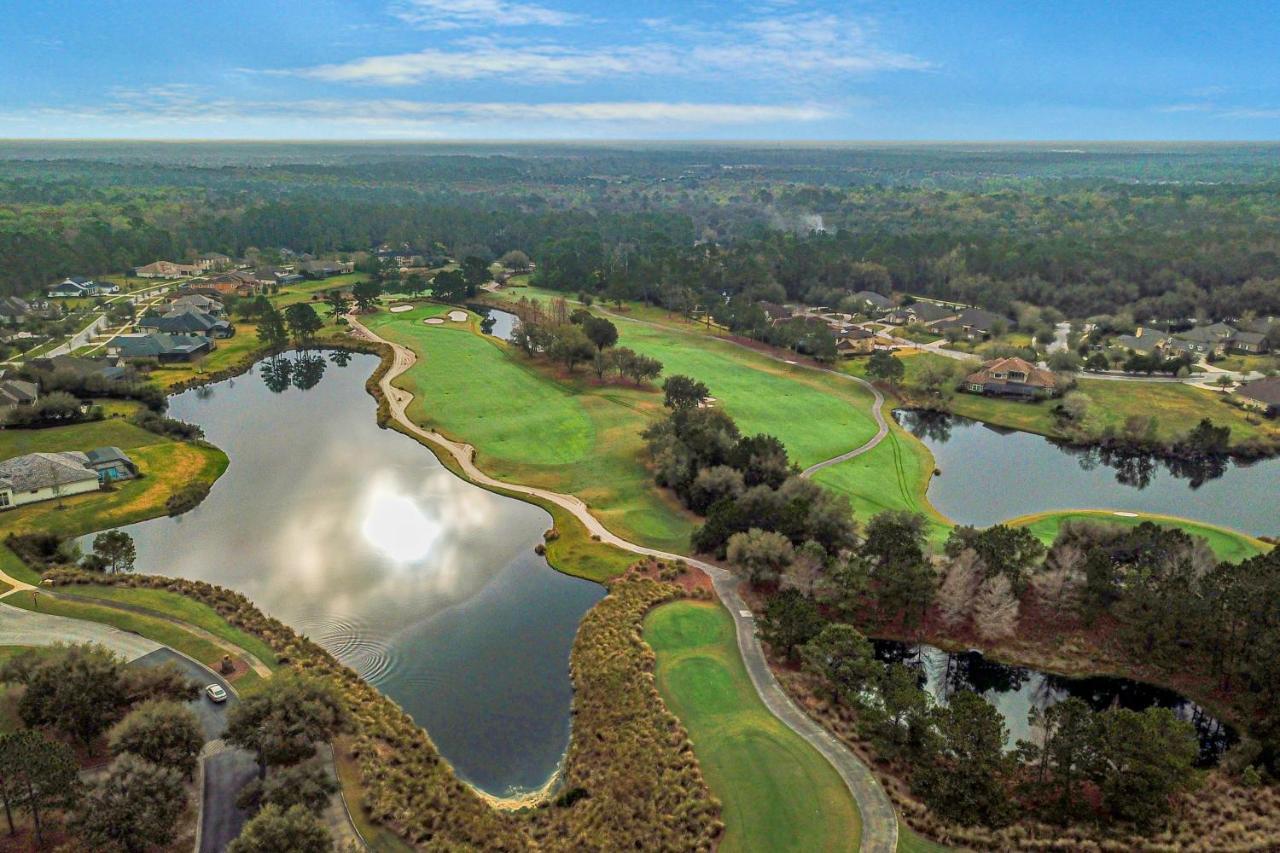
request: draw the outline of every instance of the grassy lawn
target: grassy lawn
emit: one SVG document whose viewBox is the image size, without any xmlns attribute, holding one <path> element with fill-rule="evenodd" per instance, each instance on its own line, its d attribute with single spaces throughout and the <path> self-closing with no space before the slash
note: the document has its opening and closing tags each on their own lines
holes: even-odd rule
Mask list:
<svg viewBox="0 0 1280 853">
<path fill-rule="evenodd" d="M 709 787 L 723 803 L 726 834 L 718 849 L 724 853 L 746 850 L 775 851 L 827 851 L 856 849 L 860 830 L 859 812 L 841 778 L 822 756 L 767 711 L 753 689 L 736 645 L 732 620 L 722 607 L 710 603 L 679 601 L 657 608 L 646 618 L 644 636 L 657 655 L 656 682 L 665 702 L 687 727 Z"/>
<path fill-rule="evenodd" d="M 146 609 L 184 622 L 202 629 L 246 650 L 274 669 L 278 665 L 275 654 L 265 642 L 232 626 L 211 607 L 180 594 L 165 590 L 93 585 L 59 587 L 59 595 L 125 604 Z"/>
<path fill-rule="evenodd" d="M 216 670 L 225 652 L 221 647 L 166 620 L 142 614 L 84 602 L 55 599 L 49 595 L 42 595 L 36 604 L 31 591 L 23 590 L 4 598 L 4 604 L 61 616 L 106 624 L 137 634 L 175 649 Z M 238 691 L 251 690 L 261 683 L 261 677 L 250 667 L 235 682 Z"/>
<path fill-rule="evenodd" d="M 659 547 L 686 549 L 692 519 L 652 485 L 639 432 L 665 414 L 657 390 L 595 384 L 584 368 L 572 376 L 558 375 L 544 364 L 532 364 L 501 343 L 454 324 L 430 326 L 421 321 L 445 309 L 423 305 L 410 312 L 376 314 L 366 321 L 380 334 L 415 349 L 424 358 L 397 383 L 416 394 L 408 412 L 416 421 L 477 446 L 478 462 L 497 477 L 578 494 L 612 527 Z M 802 467 L 832 456 L 868 440 L 876 429 L 868 411 L 872 395 L 853 383 L 783 364 L 703 334 L 690 334 L 679 328 L 661 329 L 620 321 L 621 344 L 662 359 L 666 374 L 686 373 L 707 382 L 719 402 L 747 433 L 766 432 L 779 436 Z"/>
<path fill-rule="evenodd" d="M 870 451 L 854 458 L 822 470 L 813 476 L 816 482 L 849 496 L 856 517 L 862 524 L 878 513 L 887 510 L 908 510 L 925 515 L 929 520 L 931 540 L 938 541 L 944 539 L 951 525 L 925 497 L 935 461 L 927 448 L 907 431 L 890 420 L 890 433 L 882 442 Z"/>
<path fill-rule="evenodd" d="M 35 452 L 85 451 L 104 446 L 116 446 L 126 450 L 155 443 L 162 440 L 159 436 L 121 419 L 109 418 L 100 421 L 40 429 L 0 429 L 0 460 Z"/>
<path fill-rule="evenodd" d="M 1172 440 L 1191 430 L 1201 419 L 1207 417 L 1217 424 L 1230 426 L 1233 444 L 1248 438 L 1280 435 L 1280 426 L 1264 421 L 1260 424 L 1251 424 L 1245 412 L 1231 405 L 1215 392 L 1175 383 L 1113 381 L 1080 377 L 1077 388 L 1092 400 L 1090 410 L 1099 430 L 1108 427 L 1120 429 L 1128 417 L 1153 415 L 1158 421 L 1158 437 L 1163 440 Z M 1061 435 L 1051 411 L 1052 402 L 1025 403 L 967 394 L 956 394 L 951 407 L 956 414 L 994 424 L 1049 436 Z"/>
<path fill-rule="evenodd" d="M 155 383 L 166 389 L 180 383 L 229 368 L 254 355 L 262 346 L 256 334 L 256 326 L 250 323 L 236 321 L 236 335 L 230 338 L 217 340 L 214 350 L 197 361 L 167 365 L 153 369 L 150 376 Z"/>
<path fill-rule="evenodd" d="M 407 413 L 415 422 L 476 446 L 478 465 L 497 478 L 572 493 L 582 497 L 611 529 L 658 547 L 686 549 L 692 527 L 691 517 L 653 487 L 643 463 L 642 428 L 663 414 L 659 393 L 622 387 L 592 388 L 583 369 L 571 380 L 559 382 L 492 338 L 475 332 L 474 323 L 430 326 L 421 321 L 446 309 L 428 304 L 400 314 L 380 313 L 365 320 L 378 334 L 416 350 L 421 360 L 396 383 L 416 396 Z"/>
<path fill-rule="evenodd" d="M 1048 544 L 1052 542 L 1064 522 L 1071 520 L 1083 520 L 1135 527 L 1146 520 L 1166 526 L 1179 528 L 1190 534 L 1205 538 L 1219 560 L 1238 562 L 1270 549 L 1266 543 L 1242 533 L 1211 525 L 1174 517 L 1153 514 L 1119 515 L 1112 511 L 1099 510 L 1095 511 L 1071 511 L 1040 513 L 1014 519 L 1007 523 L 1016 526 L 1026 526 L 1042 541 Z"/>
<path fill-rule="evenodd" d="M 0 516 L 0 537 L 9 533 L 49 532 L 75 536 L 131 523 L 164 514 L 168 497 L 178 488 L 192 482 L 213 483 L 229 464 L 226 455 L 217 449 L 176 442 L 153 436 L 157 443 L 130 448 L 128 452 L 143 476 L 127 481 L 111 492 L 91 492 L 58 500 L 45 501 L 9 511 Z M 88 447 L 102 446 L 100 441 Z"/>
<path fill-rule="evenodd" d="M 271 301 L 279 309 L 301 302 L 311 302 L 314 295 L 336 289 L 348 288 L 356 283 L 368 279 L 367 274 L 355 272 L 318 280 L 308 280 L 297 282 L 281 287 L 278 293 L 271 297 Z M 327 309 L 321 300 L 315 306 L 318 312 L 326 313 Z"/>
</svg>

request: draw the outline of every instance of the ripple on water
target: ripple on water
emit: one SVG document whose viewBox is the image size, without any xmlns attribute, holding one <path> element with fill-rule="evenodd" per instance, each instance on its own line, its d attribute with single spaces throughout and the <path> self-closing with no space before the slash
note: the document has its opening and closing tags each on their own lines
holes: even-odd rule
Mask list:
<svg viewBox="0 0 1280 853">
<path fill-rule="evenodd" d="M 350 667 L 363 679 L 375 686 L 397 671 L 400 664 L 400 656 L 388 638 L 378 636 L 368 623 L 358 619 L 331 615 L 317 615 L 296 620 L 296 625 L 301 632 L 319 644 L 345 665 Z"/>
</svg>

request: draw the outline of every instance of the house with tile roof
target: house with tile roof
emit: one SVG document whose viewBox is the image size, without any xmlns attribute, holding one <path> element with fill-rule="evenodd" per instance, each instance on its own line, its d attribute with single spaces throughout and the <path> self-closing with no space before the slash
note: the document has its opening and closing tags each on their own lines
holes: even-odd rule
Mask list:
<svg viewBox="0 0 1280 853">
<path fill-rule="evenodd" d="M 963 388 L 970 393 L 1026 399 L 1039 399 L 1056 395 L 1059 390 L 1058 378 L 1052 371 L 1036 366 L 1021 358 L 1012 357 L 991 360 L 983 363 L 981 368 L 964 379 Z"/>
<path fill-rule="evenodd" d="M 100 487 L 99 474 L 88 466 L 88 455 L 77 451 L 52 453 L 33 453 L 11 458 L 0 462 L 0 510 L 42 501 L 95 491 Z"/>
</svg>

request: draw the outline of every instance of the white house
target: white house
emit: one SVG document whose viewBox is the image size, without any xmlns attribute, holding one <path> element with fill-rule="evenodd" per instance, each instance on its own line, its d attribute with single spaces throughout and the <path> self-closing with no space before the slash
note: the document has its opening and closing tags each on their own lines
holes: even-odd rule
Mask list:
<svg viewBox="0 0 1280 853">
<path fill-rule="evenodd" d="M 0 509 L 20 506 L 36 502 L 96 491 L 100 483 L 99 472 L 89 467 L 89 457 L 81 451 L 52 453 L 40 452 L 16 457 L 0 462 Z"/>
</svg>

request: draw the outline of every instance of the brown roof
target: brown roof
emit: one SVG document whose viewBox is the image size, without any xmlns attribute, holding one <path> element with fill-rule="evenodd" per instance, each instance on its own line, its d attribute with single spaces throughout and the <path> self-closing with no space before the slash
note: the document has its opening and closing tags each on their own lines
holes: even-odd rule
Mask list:
<svg viewBox="0 0 1280 853">
<path fill-rule="evenodd" d="M 1269 405 L 1280 406 L 1280 377 L 1272 377 L 1246 383 L 1237 390 L 1237 394 Z"/>
<path fill-rule="evenodd" d="M 1011 372 L 1022 373 L 1027 379 L 1017 381 L 1030 386 L 1051 389 L 1057 386 L 1057 378 L 1051 371 L 1038 367 L 1023 359 L 1015 357 L 1008 357 L 985 362 L 980 370 L 968 376 L 965 381 L 970 384 L 985 384 L 989 382 L 1008 382 L 1007 374 Z"/>
</svg>

